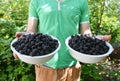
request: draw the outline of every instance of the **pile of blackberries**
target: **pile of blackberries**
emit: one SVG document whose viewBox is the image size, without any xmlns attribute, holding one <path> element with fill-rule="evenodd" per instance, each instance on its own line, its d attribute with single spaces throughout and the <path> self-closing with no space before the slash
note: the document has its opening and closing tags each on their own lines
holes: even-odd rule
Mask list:
<svg viewBox="0 0 120 81">
<path fill-rule="evenodd" d="M 87 35 L 80 35 L 74 34 L 76 35 L 72 35 L 71 38 L 68 43 L 70 47 L 79 52 L 84 53 L 90 55 L 100 55 L 105 53 L 108 52 L 109 48 L 106 44 L 107 43 L 103 40 L 96 38 L 96 36 L 92 35 L 92 36 L 85 34 Z"/>
<path fill-rule="evenodd" d="M 32 56 L 39 56 L 48 54 L 54 51 L 58 48 L 59 42 L 58 44 L 58 40 L 54 39 L 50 36 L 46 34 L 39 33 L 35 33 L 33 34 L 29 34 L 23 35 L 19 38 L 18 39 L 17 41 L 12 44 L 12 45 L 15 49 L 17 51 L 21 53 L 22 54 Z"/>
</svg>

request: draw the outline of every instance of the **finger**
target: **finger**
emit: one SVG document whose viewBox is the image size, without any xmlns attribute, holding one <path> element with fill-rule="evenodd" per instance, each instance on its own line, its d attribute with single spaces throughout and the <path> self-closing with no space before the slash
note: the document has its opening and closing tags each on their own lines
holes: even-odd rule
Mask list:
<svg viewBox="0 0 120 81">
<path fill-rule="evenodd" d="M 111 39 L 111 35 L 105 35 L 101 37 L 103 40 L 108 41 Z"/>
<path fill-rule="evenodd" d="M 22 35 L 27 34 L 34 34 L 34 32 L 16 32 L 16 38 L 18 38 Z"/>
<path fill-rule="evenodd" d="M 19 59 L 18 58 L 17 54 L 14 53 L 13 55 L 15 59 Z"/>
<path fill-rule="evenodd" d="M 16 32 L 16 38 L 18 38 L 22 35 L 26 33 L 24 32 Z"/>
<path fill-rule="evenodd" d="M 111 35 L 101 35 L 97 36 L 97 37 L 103 40 L 108 41 L 111 39 Z"/>
<path fill-rule="evenodd" d="M 104 62 L 108 61 L 108 57 L 106 57 L 100 62 Z"/>
<path fill-rule="evenodd" d="M 36 66 L 40 68 L 40 64 L 36 64 Z"/>
</svg>

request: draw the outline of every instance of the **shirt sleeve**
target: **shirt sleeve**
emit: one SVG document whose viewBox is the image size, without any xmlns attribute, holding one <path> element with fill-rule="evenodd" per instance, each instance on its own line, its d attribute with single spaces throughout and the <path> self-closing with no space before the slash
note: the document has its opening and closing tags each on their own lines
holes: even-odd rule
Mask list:
<svg viewBox="0 0 120 81">
<path fill-rule="evenodd" d="M 29 10 L 29 18 L 37 18 L 38 19 L 37 7 L 37 3 L 36 0 L 32 0 L 30 1 Z"/>
<path fill-rule="evenodd" d="M 80 24 L 87 23 L 89 23 L 89 14 L 88 1 L 86 0 L 84 0 L 84 2 L 81 9 L 81 13 L 80 20 Z"/>
</svg>

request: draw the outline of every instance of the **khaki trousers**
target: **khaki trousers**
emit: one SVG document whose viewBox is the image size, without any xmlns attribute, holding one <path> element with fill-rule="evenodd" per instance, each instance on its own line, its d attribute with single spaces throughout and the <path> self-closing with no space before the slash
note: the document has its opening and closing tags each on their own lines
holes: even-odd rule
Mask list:
<svg viewBox="0 0 120 81">
<path fill-rule="evenodd" d="M 36 81 L 80 81 L 81 69 L 81 68 L 80 64 L 76 64 L 78 65 L 72 67 L 60 69 L 53 69 L 48 67 L 37 65 L 35 65 L 36 79 Z"/>
</svg>

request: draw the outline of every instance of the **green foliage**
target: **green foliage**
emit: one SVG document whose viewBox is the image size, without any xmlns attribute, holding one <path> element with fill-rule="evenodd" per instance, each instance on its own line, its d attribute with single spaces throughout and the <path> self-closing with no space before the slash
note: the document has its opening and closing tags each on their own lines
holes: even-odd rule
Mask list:
<svg viewBox="0 0 120 81">
<path fill-rule="evenodd" d="M 101 81 L 102 79 L 102 78 L 99 74 L 99 72 L 96 68 L 96 64 L 83 64 L 82 66 L 82 70 L 81 81 L 89 81 L 87 80 L 92 81 Z"/>
<path fill-rule="evenodd" d="M 93 33 L 97 35 L 105 35 L 109 34 L 112 36 L 112 40 L 111 38 L 110 43 L 112 43 L 116 42 L 120 43 L 120 2 L 117 0 L 87 0 L 89 1 L 90 13 L 90 26 L 92 30 Z M 87 80 L 92 81 L 119 81 L 120 79 L 120 71 L 118 71 L 117 67 L 116 70 L 113 70 L 116 68 L 113 68 L 111 69 L 112 66 L 116 64 L 115 61 L 108 60 L 110 61 L 102 63 L 94 64 L 84 64 L 82 67 L 82 73 L 81 80 L 84 81 L 89 81 Z M 110 63 L 113 62 L 115 63 Z M 119 60 L 118 62 L 120 62 Z"/>
<path fill-rule="evenodd" d="M 18 60 L 14 59 L 10 46 L 11 41 L 15 38 L 15 33 L 18 31 L 25 31 L 26 29 L 27 24 L 28 10 L 29 0 L 0 0 L 0 39 L 1 37 L 0 42 L 0 81 L 35 81 L 34 65 L 29 65 Z M 112 35 L 112 39 L 110 42 L 112 43 L 118 41 L 116 42 L 120 42 L 120 4 L 119 0 L 87 0 L 89 1 L 90 13 L 90 25 L 93 33 L 97 35 L 103 34 L 110 34 Z M 119 81 L 120 79 L 120 71 L 118 71 L 111 69 L 105 69 L 109 66 L 112 66 L 112 62 L 111 65 L 108 61 L 107 63 L 105 62 L 106 63 L 90 64 L 86 64 L 82 65 L 82 73 L 81 80 L 84 81 L 106 81 L 108 80 L 104 80 L 103 77 L 107 77 L 107 76 L 111 79 L 108 81 Z M 116 76 L 118 78 L 115 80 Z M 114 60 L 113 62 L 115 62 Z"/>
<path fill-rule="evenodd" d="M 24 63 L 19 60 L 14 59 L 12 53 L 12 52 L 10 48 L 10 44 L 13 38 L 14 40 L 16 31 L 24 31 L 25 29 L 25 28 L 27 21 L 28 8 L 28 4 L 29 2 L 25 0 L 3 0 L 1 1 L 0 2 L 0 9 L 1 7 L 0 12 L 0 39 L 1 37 L 0 42 L 0 81 L 34 81 L 35 77 L 34 70 L 34 66 L 30 65 Z M 24 7 L 23 5 L 24 3 Z"/>
<path fill-rule="evenodd" d="M 90 11 L 90 25 L 93 33 L 97 35 L 101 35 L 110 34 L 112 35 L 112 38 L 110 42 L 112 43 L 116 41 L 116 42 L 120 42 L 119 38 L 120 39 L 119 33 L 120 35 L 120 4 L 118 0 L 113 0 L 115 1 L 111 0 L 92 0 L 94 1 L 88 0 L 89 1 Z"/>
<path fill-rule="evenodd" d="M 120 80 L 120 76 L 119 65 L 120 60 L 113 60 L 111 61 L 109 60 L 105 62 L 102 62 L 94 64 L 83 64 L 82 66 L 82 70 L 81 81 L 89 81 L 87 80 L 92 81 L 119 81 Z"/>
</svg>

